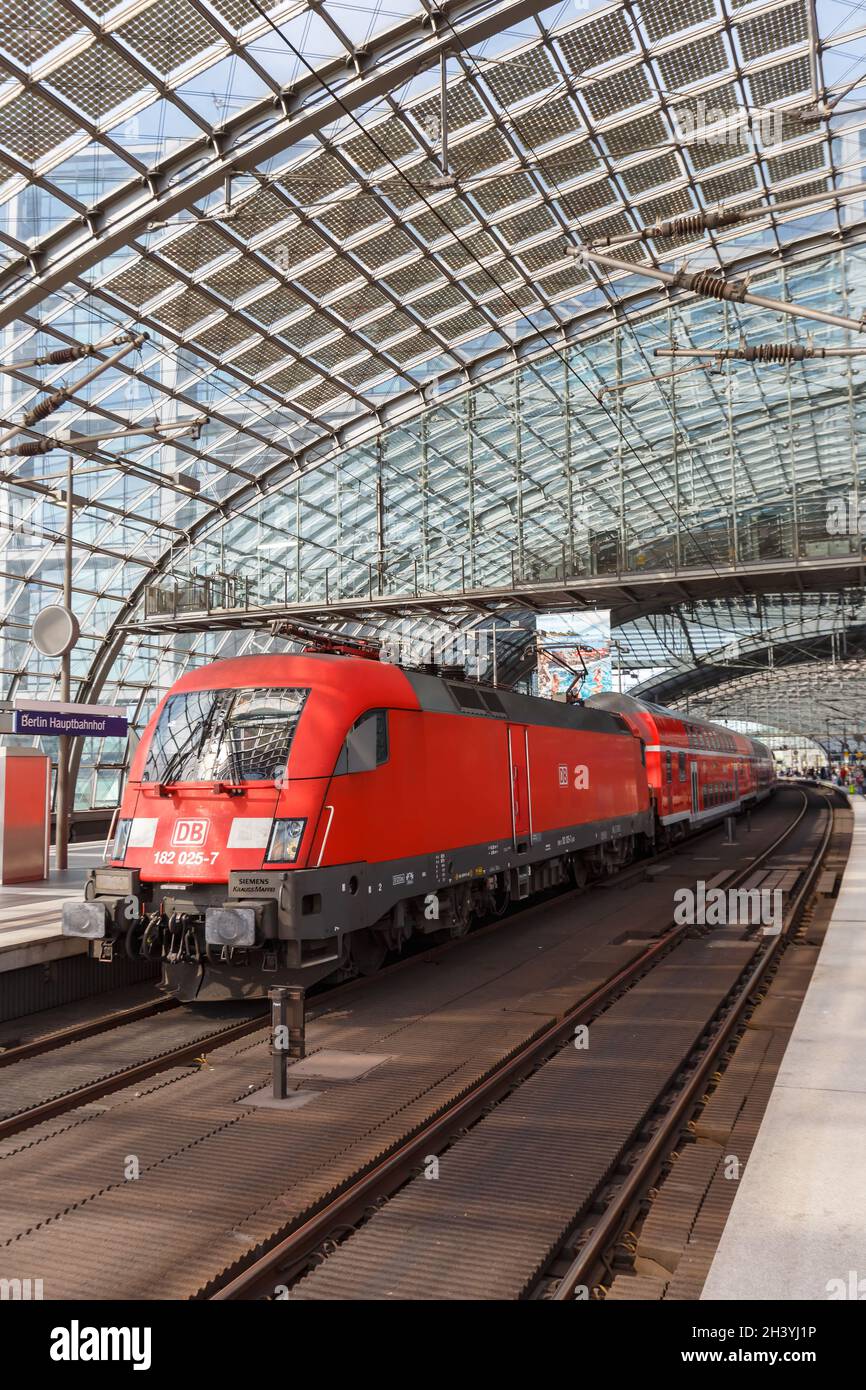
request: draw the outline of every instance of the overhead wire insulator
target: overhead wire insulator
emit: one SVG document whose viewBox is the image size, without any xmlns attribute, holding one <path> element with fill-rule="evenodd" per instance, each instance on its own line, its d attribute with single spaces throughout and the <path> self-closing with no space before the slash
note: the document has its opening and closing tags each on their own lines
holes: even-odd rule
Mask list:
<svg viewBox="0 0 866 1390">
<path fill-rule="evenodd" d="M 40 439 L 25 441 L 15 447 L 14 453 L 20 457 L 32 457 L 50 452 L 56 445 L 57 441 L 49 437 Z"/>
<path fill-rule="evenodd" d="M 28 359 L 21 359 L 0 363 L 0 371 L 11 372 L 28 369 L 39 366 L 48 366 L 69 364 L 87 357 L 97 356 L 107 346 L 116 346 L 130 341 L 130 334 L 125 333 L 114 336 L 109 343 L 95 344 L 73 344 L 52 350 Z M 141 338 L 147 338 L 145 333 Z"/>
<path fill-rule="evenodd" d="M 702 270 L 694 273 L 681 271 L 674 276 L 674 283 L 681 285 L 697 294 L 724 301 L 742 302 L 748 288 L 743 284 L 727 281 L 710 270 Z"/>
<path fill-rule="evenodd" d="M 691 273 L 682 268 L 674 274 L 652 265 L 638 264 L 598 252 L 594 248 L 584 245 L 572 249 L 580 264 L 595 266 L 657 281 L 672 288 L 681 288 L 713 298 L 751 304 L 769 311 L 809 319 L 859 333 L 866 333 L 866 312 L 859 320 L 806 305 L 781 301 L 750 291 L 748 281 L 727 283 L 722 277 L 707 270 Z"/>
<path fill-rule="evenodd" d="M 713 359 L 718 362 L 729 361 L 741 361 L 750 363 L 779 364 L 800 363 L 808 360 L 845 359 L 866 354 L 866 348 L 847 346 L 817 346 L 810 340 L 805 343 L 787 342 L 779 343 L 751 344 L 741 339 L 737 347 L 697 348 L 673 346 L 654 349 L 654 357 Z"/>
<path fill-rule="evenodd" d="M 90 345 L 78 345 L 54 350 L 36 359 L 34 365 L 58 365 L 75 361 L 92 354 L 94 350 Z"/>
<path fill-rule="evenodd" d="M 642 236 L 647 239 L 651 237 L 670 237 L 695 235 L 705 231 L 735 225 L 741 221 L 741 212 L 736 209 L 722 209 L 717 211 L 688 213 L 662 220 L 647 228 L 643 229 Z"/>
<path fill-rule="evenodd" d="M 612 246 L 634 240 L 647 241 L 658 238 L 694 237 L 710 231 L 735 225 L 744 220 L 745 212 L 741 209 L 728 208 L 711 211 L 694 211 L 658 221 L 633 233 L 612 235 L 592 240 L 593 246 Z"/>
<path fill-rule="evenodd" d="M 733 355 L 747 362 L 774 363 L 781 364 L 791 362 L 799 362 L 816 355 L 815 349 L 806 345 L 791 343 L 779 343 L 744 346 L 734 351 Z"/>
<path fill-rule="evenodd" d="M 43 399 L 22 416 L 22 422 L 24 426 L 29 427 L 47 417 L 69 400 L 72 393 L 69 389 L 64 388 Z"/>
</svg>

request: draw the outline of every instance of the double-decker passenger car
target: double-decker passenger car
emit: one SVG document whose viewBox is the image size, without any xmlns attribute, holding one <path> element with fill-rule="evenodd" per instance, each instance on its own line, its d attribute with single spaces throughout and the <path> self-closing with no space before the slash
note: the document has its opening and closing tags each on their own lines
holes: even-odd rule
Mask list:
<svg viewBox="0 0 866 1390">
<path fill-rule="evenodd" d="M 158 707 L 133 758 L 108 864 L 90 873 L 84 902 L 64 905 L 63 932 L 92 939 L 91 952 L 110 960 L 116 950 L 162 960 L 165 984 L 183 998 L 213 999 L 264 994 L 273 984 L 311 984 L 336 971 L 370 971 L 414 932 L 466 932 L 473 918 L 560 882 L 583 883 L 628 861 L 678 822 L 717 816 L 757 794 L 757 753 L 720 754 L 711 764 L 676 717 L 632 701 L 557 702 L 402 668 L 359 656 L 308 654 L 242 658 L 214 663 L 184 675 Z M 704 725 L 705 737 L 736 737 Z M 689 788 L 697 764 L 697 801 Z"/>
<path fill-rule="evenodd" d="M 609 694 L 591 698 L 590 705 L 620 713 L 645 746 L 647 774 L 663 838 L 673 837 L 696 825 L 737 811 L 766 797 L 775 779 L 772 755 L 763 743 L 709 722 L 696 719 L 626 695 Z"/>
</svg>

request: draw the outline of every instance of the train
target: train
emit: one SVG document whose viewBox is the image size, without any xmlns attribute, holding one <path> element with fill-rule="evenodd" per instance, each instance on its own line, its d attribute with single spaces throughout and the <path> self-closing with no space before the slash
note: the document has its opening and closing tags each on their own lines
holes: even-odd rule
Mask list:
<svg viewBox="0 0 866 1390">
<path fill-rule="evenodd" d="M 273 985 L 309 986 L 325 978 L 371 973 L 414 935 L 463 935 L 475 920 L 559 884 L 584 885 L 708 823 L 757 803 L 774 788 L 773 758 L 762 742 L 624 695 L 606 694 L 572 702 L 542 698 L 441 673 L 393 665 L 366 655 L 311 651 L 220 660 L 185 673 L 160 701 L 136 749 L 103 865 L 89 871 L 83 899 L 63 904 L 63 935 L 88 939 L 91 956 L 109 963 L 120 953 L 161 962 L 163 985 L 183 1001 L 264 997 Z"/>
</svg>

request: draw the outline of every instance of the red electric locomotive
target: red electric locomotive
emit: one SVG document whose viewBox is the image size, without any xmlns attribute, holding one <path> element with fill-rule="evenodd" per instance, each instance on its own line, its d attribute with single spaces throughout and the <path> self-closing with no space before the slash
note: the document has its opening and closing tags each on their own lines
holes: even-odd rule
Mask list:
<svg viewBox="0 0 866 1390">
<path fill-rule="evenodd" d="M 401 668 L 359 656 L 308 654 L 241 658 L 212 664 L 184 675 L 158 707 L 133 758 L 108 864 L 90 873 L 84 902 L 64 905 L 63 933 L 91 939 L 91 953 L 110 960 L 116 950 L 162 959 L 164 983 L 184 1000 L 259 996 L 276 984 L 310 984 L 337 971 L 369 972 L 415 931 L 464 933 L 473 918 L 554 884 L 608 872 L 654 841 L 673 812 L 645 763 L 662 744 L 643 708 L 608 709 L 603 702 L 565 704 Z"/>
</svg>

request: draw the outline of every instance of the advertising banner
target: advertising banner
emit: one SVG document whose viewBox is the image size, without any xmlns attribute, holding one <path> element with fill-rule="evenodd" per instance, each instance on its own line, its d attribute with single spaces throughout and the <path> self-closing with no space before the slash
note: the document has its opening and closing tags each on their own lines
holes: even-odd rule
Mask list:
<svg viewBox="0 0 866 1390">
<path fill-rule="evenodd" d="M 538 694 L 545 698 L 564 699 L 569 691 L 572 698 L 578 697 L 585 699 L 592 695 L 612 691 L 612 679 L 609 610 L 583 610 L 539 615 L 537 621 L 538 675 Z"/>
</svg>

